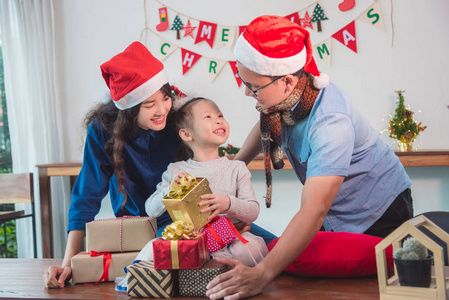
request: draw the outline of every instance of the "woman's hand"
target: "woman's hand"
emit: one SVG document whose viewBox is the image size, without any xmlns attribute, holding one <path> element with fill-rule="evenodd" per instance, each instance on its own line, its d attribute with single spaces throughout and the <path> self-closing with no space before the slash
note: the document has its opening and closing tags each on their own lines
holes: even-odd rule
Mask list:
<svg viewBox="0 0 449 300">
<path fill-rule="evenodd" d="M 205 201 L 198 203 L 199 206 L 204 206 L 208 205 L 209 206 L 199 212 L 204 213 L 212 212 L 211 213 L 208 218 L 208 222 L 212 220 L 221 213 L 226 211 L 229 209 L 230 205 L 230 199 L 228 196 L 222 195 L 212 194 L 208 194 L 206 195 L 202 195 L 200 198 Z"/>
<path fill-rule="evenodd" d="M 69 267 L 50 266 L 47 270 L 44 271 L 43 279 L 45 287 L 48 288 L 64 288 L 65 282 L 69 281 L 71 278 L 71 273 L 72 271 L 70 267 Z"/>
<path fill-rule="evenodd" d="M 257 266 L 252 268 L 244 265 L 239 261 L 231 259 L 215 257 L 218 262 L 226 264 L 233 269 L 217 276 L 207 285 L 207 290 L 206 295 L 211 299 L 220 299 L 224 297 L 225 300 L 241 299 L 244 298 L 259 294 L 270 281 L 269 279 L 264 277 L 264 272 Z"/>
</svg>

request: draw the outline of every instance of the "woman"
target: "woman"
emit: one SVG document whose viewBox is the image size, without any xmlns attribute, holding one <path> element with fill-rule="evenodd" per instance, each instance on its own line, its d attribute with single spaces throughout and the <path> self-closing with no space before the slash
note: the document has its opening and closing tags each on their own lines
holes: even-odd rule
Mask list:
<svg viewBox="0 0 449 300">
<path fill-rule="evenodd" d="M 252 21 L 237 41 L 234 52 L 237 60 L 238 74 L 246 86 L 245 94 L 257 100 L 256 109 L 261 112 L 260 125 L 253 129 L 236 158 L 248 162 L 263 148 L 267 181 L 267 206 L 271 206 L 271 180 L 270 159 L 276 169 L 283 168 L 283 149 L 298 177 L 304 185 L 301 197 L 301 208 L 292 219 L 273 249 L 255 268 L 249 268 L 233 260 L 216 258 L 221 262 L 232 266 L 233 270 L 220 275 L 209 283 L 207 295 L 212 299 L 237 299 L 258 294 L 304 250 L 319 230 L 355 232 L 384 237 L 413 215 L 412 202 L 410 191 L 411 182 L 399 160 L 391 149 L 380 139 L 378 134 L 360 114 L 346 95 L 334 85 L 329 83 L 325 75 L 319 73 L 312 55 L 313 51 L 308 31 L 284 18 L 276 16 L 262 16 Z"/>
<path fill-rule="evenodd" d="M 100 209 L 102 200 L 109 191 L 113 210 L 117 217 L 126 215 L 145 216 L 145 201 L 154 191 L 169 163 L 173 162 L 177 141 L 177 135 L 171 123 L 170 111 L 172 106 L 173 95 L 162 63 L 151 55 L 145 46 L 138 42 L 134 42 L 122 52 L 101 66 L 102 74 L 110 91 L 110 98 L 107 103 L 99 105 L 87 114 L 85 121 L 87 132 L 82 168 L 72 191 L 68 227 L 68 240 L 62 266 L 52 266 L 44 272 L 44 283 L 49 288 L 62 288 L 71 277 L 70 259 L 79 252 L 85 235 L 85 224 L 93 220 Z M 172 221 L 166 212 L 157 219 L 158 228 L 162 228 Z"/>
</svg>

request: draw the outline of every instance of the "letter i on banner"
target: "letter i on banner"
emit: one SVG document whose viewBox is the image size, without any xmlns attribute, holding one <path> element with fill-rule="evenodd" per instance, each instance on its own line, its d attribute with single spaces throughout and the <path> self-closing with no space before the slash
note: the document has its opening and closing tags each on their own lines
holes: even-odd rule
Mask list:
<svg viewBox="0 0 449 300">
<path fill-rule="evenodd" d="M 356 37 L 355 26 L 355 21 L 353 21 L 347 25 L 331 36 L 350 49 L 357 53 Z"/>
<path fill-rule="evenodd" d="M 384 23 L 383 22 L 381 6 L 380 6 L 379 2 L 376 2 L 362 14 L 360 16 L 358 19 L 374 26 L 378 29 L 385 31 Z"/>
<path fill-rule="evenodd" d="M 182 58 L 182 62 L 183 76 L 201 57 L 202 56 L 198 54 L 187 50 L 182 48 L 181 49 Z"/>
<path fill-rule="evenodd" d="M 315 59 L 320 58 L 320 60 L 324 62 L 326 65 L 330 66 L 331 64 L 331 38 L 329 38 L 323 42 L 318 44 L 313 47 L 314 49 L 314 55 Z"/>
<path fill-rule="evenodd" d="M 162 61 L 172 53 L 178 48 L 178 46 L 162 38 L 160 38 L 160 50 L 159 57 L 161 60 Z"/>
<path fill-rule="evenodd" d="M 229 61 L 229 63 L 233 72 L 234 76 L 234 78 L 235 78 L 238 85 L 238 87 L 240 87 L 242 83 L 242 82 L 238 76 L 237 77 L 237 72 L 238 70 L 236 64 L 238 62 L 234 61 Z"/>
<path fill-rule="evenodd" d="M 211 83 L 214 82 L 214 81 L 220 72 L 223 68 L 226 63 L 226 61 L 214 59 L 206 58 L 205 59 L 207 62 L 209 76 Z"/>
</svg>

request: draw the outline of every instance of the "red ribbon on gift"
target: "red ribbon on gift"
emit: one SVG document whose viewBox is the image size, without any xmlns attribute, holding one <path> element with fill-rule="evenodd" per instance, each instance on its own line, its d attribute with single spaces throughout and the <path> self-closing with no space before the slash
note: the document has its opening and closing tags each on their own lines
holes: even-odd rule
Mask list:
<svg viewBox="0 0 449 300">
<path fill-rule="evenodd" d="M 216 221 L 221 218 L 224 218 L 229 224 L 232 230 L 237 237 L 241 241 L 245 244 L 249 242 L 244 238 L 241 235 L 235 227 L 233 223 L 226 217 L 222 217 L 216 216 L 212 221 L 207 223 L 201 230 L 202 231 L 206 231 L 204 230 L 209 229 L 210 232 L 222 249 L 225 245 L 225 244 L 212 226 L 212 224 Z"/>
<path fill-rule="evenodd" d="M 103 280 L 105 281 L 109 281 L 108 273 L 112 257 L 112 254 L 109 252 L 101 252 L 91 251 L 90 253 L 86 253 L 84 254 L 88 254 L 92 257 L 99 256 L 103 255 L 103 273 L 100 279 L 95 283 L 84 283 L 87 285 L 93 285 L 97 284 Z"/>
</svg>

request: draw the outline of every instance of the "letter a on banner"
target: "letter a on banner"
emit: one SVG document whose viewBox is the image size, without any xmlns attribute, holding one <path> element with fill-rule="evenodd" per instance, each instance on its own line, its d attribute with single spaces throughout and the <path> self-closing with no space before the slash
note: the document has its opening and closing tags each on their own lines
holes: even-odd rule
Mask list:
<svg viewBox="0 0 449 300">
<path fill-rule="evenodd" d="M 162 38 L 160 38 L 160 51 L 159 56 L 161 60 L 162 61 L 172 53 L 178 48 L 178 46 Z"/>
<path fill-rule="evenodd" d="M 326 65 L 330 66 L 331 64 L 331 53 L 332 55 L 331 48 L 331 38 L 329 38 L 323 42 L 318 44 L 313 47 L 314 49 L 314 54 L 315 60 L 318 58 L 323 61 Z"/>
<path fill-rule="evenodd" d="M 216 28 L 217 28 L 217 24 L 201 21 L 200 22 L 198 28 L 196 39 L 194 44 L 196 44 L 205 40 L 210 46 L 212 49 L 214 43 Z"/>
<path fill-rule="evenodd" d="M 362 14 L 360 16 L 358 19 L 374 26 L 378 29 L 385 31 L 384 23 L 383 22 L 381 6 L 380 6 L 379 2 L 376 2 Z"/>
<path fill-rule="evenodd" d="M 357 53 L 356 37 L 355 26 L 355 21 L 353 21 L 347 25 L 343 28 L 331 36 L 350 49 Z"/>
<path fill-rule="evenodd" d="M 201 55 L 195 53 L 182 48 L 181 49 L 182 58 L 182 62 L 183 76 L 199 59 L 200 57 L 201 59 Z"/>
<path fill-rule="evenodd" d="M 214 82 L 214 81 L 220 72 L 223 68 L 226 63 L 226 61 L 220 60 L 215 59 L 205 58 L 207 65 L 209 76 L 211 83 Z"/>
<path fill-rule="evenodd" d="M 229 63 L 233 72 L 234 76 L 234 78 L 235 78 L 238 85 L 238 87 L 240 87 L 242 83 L 242 82 L 238 76 L 237 75 L 237 69 L 238 71 L 236 64 L 238 62 L 234 61 L 229 61 Z"/>
</svg>

